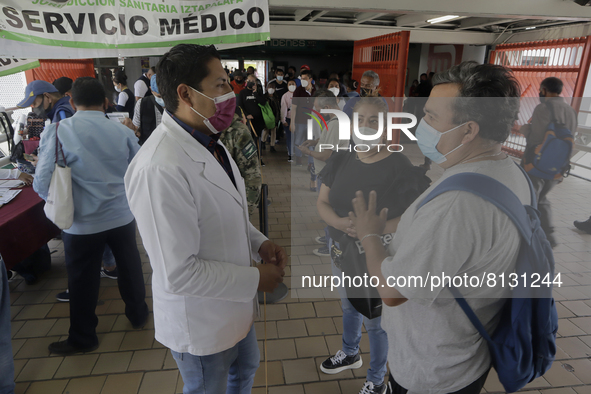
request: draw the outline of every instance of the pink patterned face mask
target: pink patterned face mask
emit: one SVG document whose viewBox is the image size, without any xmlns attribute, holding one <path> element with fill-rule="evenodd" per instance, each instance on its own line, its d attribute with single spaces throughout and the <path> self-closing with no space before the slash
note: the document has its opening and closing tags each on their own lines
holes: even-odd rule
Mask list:
<svg viewBox="0 0 591 394">
<path fill-rule="evenodd" d="M 233 119 L 236 106 L 236 97 L 233 91 L 218 97 L 212 98 L 191 87 L 196 92 L 208 98 L 214 102 L 216 106 L 216 111 L 213 116 L 207 118 L 201 114 L 192 107 L 191 108 L 195 113 L 204 118 L 204 123 L 213 134 L 218 134 L 229 127 Z"/>
</svg>

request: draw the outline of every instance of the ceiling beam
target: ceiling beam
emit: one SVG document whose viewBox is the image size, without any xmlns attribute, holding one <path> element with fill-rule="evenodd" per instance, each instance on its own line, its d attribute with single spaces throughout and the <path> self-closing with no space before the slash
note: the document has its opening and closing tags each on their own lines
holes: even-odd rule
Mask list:
<svg viewBox="0 0 591 394">
<path fill-rule="evenodd" d="M 292 0 L 269 0 L 269 7 L 280 7 L 294 9 L 294 4 L 297 8 L 317 10 L 331 10 L 345 12 L 362 12 L 415 13 L 434 14 L 438 16 L 448 15 L 475 16 L 497 18 L 541 19 L 556 20 L 567 19 L 584 21 L 591 19 L 591 7 L 578 6 L 574 1 L 566 0 L 473 0 L 469 1 L 463 0 L 424 0 L 420 1 L 414 0 L 373 0 L 361 3 L 357 0 L 342 0 L 336 1 L 300 0 L 296 3 Z"/>
<path fill-rule="evenodd" d="M 361 13 L 357 15 L 356 15 L 354 24 L 359 24 L 378 18 L 382 16 L 387 15 L 387 13 L 375 13 L 369 12 L 367 13 Z"/>
<path fill-rule="evenodd" d="M 309 18 L 308 22 L 312 22 L 321 17 L 329 12 L 330 11 L 320 11 L 318 12 L 310 18 Z"/>
<path fill-rule="evenodd" d="M 512 35 L 507 39 L 507 43 L 511 43 L 535 41 L 582 37 L 591 35 L 591 23 L 581 24 L 570 26 L 558 26 L 541 29 L 536 29 L 518 32 Z M 502 40 L 497 43 L 503 42 Z"/>
<path fill-rule="evenodd" d="M 408 15 L 403 15 L 396 18 L 397 26 L 408 26 L 417 27 L 417 25 L 428 25 L 427 20 L 441 16 L 437 14 L 406 14 Z"/>
<path fill-rule="evenodd" d="M 484 32 L 444 31 L 437 29 L 417 28 L 419 29 L 400 28 L 387 26 L 343 24 L 344 23 L 310 22 L 305 21 L 299 22 L 292 22 L 270 21 L 271 35 L 272 39 L 291 39 L 316 40 L 320 37 L 324 40 L 341 40 L 352 41 L 374 37 L 404 30 L 410 30 L 410 43 L 419 43 L 456 44 L 486 45 L 492 43 L 497 36 L 496 34 Z"/>
<path fill-rule="evenodd" d="M 312 10 L 306 9 L 299 9 L 295 11 L 295 21 L 298 22 L 300 21 L 308 15 L 311 11 Z"/>
<path fill-rule="evenodd" d="M 517 19 L 512 18 L 508 19 L 488 18 L 483 18 L 475 17 L 473 18 L 468 18 L 461 21 L 460 26 L 455 30 L 460 30 L 480 28 L 485 26 L 501 24 L 517 21 Z"/>
</svg>

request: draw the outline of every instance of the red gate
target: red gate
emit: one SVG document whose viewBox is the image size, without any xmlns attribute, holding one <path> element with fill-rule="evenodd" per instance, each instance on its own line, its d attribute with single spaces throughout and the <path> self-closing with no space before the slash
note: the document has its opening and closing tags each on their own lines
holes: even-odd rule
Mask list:
<svg viewBox="0 0 591 394">
<path fill-rule="evenodd" d="M 403 31 L 358 41 L 354 41 L 353 66 L 352 78 L 359 82 L 364 71 L 370 70 L 374 71 L 380 76 L 380 94 L 385 97 L 403 97 L 407 63 L 410 31 Z"/>
<path fill-rule="evenodd" d="M 403 100 L 407 67 L 408 54 L 410 31 L 399 32 L 357 41 L 354 42 L 354 46 L 352 74 L 353 79 L 360 81 L 363 73 L 368 70 L 374 71 L 379 75 L 380 79 L 379 93 L 386 98 L 391 112 L 402 112 Z M 399 143 L 399 131 L 394 131 L 392 142 Z M 393 100 L 390 98 L 401 98 L 397 100 Z"/>
<path fill-rule="evenodd" d="M 589 71 L 591 44 L 591 36 L 587 37 L 497 45 L 495 50 L 491 52 L 490 62 L 510 68 L 514 73 L 522 91 L 521 98 L 528 97 L 530 100 L 522 100 L 518 121 L 513 129 L 512 134 L 502 148 L 510 154 L 518 157 L 522 157 L 525 147 L 525 137 L 518 132 L 520 126 L 528 122 L 537 103 L 533 98 L 538 97 L 540 82 L 547 77 L 553 76 L 561 79 L 564 84 L 562 96 L 578 111 Z"/>
<path fill-rule="evenodd" d="M 56 79 L 63 76 L 68 77 L 74 80 L 79 77 L 87 76 L 90 77 L 95 77 L 94 63 L 93 59 L 67 60 L 61 60 L 53 59 L 49 60 L 39 59 L 40 67 L 25 71 L 27 83 L 29 83 L 35 80 L 44 80 L 51 83 Z"/>
</svg>

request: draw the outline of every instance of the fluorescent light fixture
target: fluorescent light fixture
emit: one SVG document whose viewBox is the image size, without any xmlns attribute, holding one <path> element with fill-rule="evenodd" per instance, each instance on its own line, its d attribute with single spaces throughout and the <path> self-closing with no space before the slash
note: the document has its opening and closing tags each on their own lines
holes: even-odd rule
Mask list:
<svg viewBox="0 0 591 394">
<path fill-rule="evenodd" d="M 434 24 L 444 22 L 458 18 L 460 17 L 457 15 L 445 15 L 447 16 L 443 16 L 427 20 L 428 23 Z"/>
<path fill-rule="evenodd" d="M 536 26 L 532 26 L 534 27 L 528 27 L 524 29 L 526 30 L 531 30 L 536 29 Z"/>
</svg>

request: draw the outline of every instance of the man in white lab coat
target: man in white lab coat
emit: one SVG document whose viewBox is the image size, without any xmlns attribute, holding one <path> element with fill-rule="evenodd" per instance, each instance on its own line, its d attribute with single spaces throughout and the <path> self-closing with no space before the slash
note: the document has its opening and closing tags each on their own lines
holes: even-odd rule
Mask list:
<svg viewBox="0 0 591 394">
<path fill-rule="evenodd" d="M 257 290 L 271 292 L 283 279 L 287 256 L 284 249 L 270 241 L 250 224 L 244 182 L 236 165 L 223 145 L 218 141 L 219 133 L 231 124 L 235 108 L 235 97 L 215 47 L 180 43 L 164 55 L 158 65 L 158 87 L 166 108 L 162 120 L 130 165 L 125 178 L 127 195 L 153 269 L 152 283 L 156 340 L 170 348 L 183 378 L 185 394 L 250 393 L 259 363 L 259 353 L 253 323 L 257 308 Z M 262 259 L 265 264 L 255 266 L 252 261 Z"/>
</svg>

